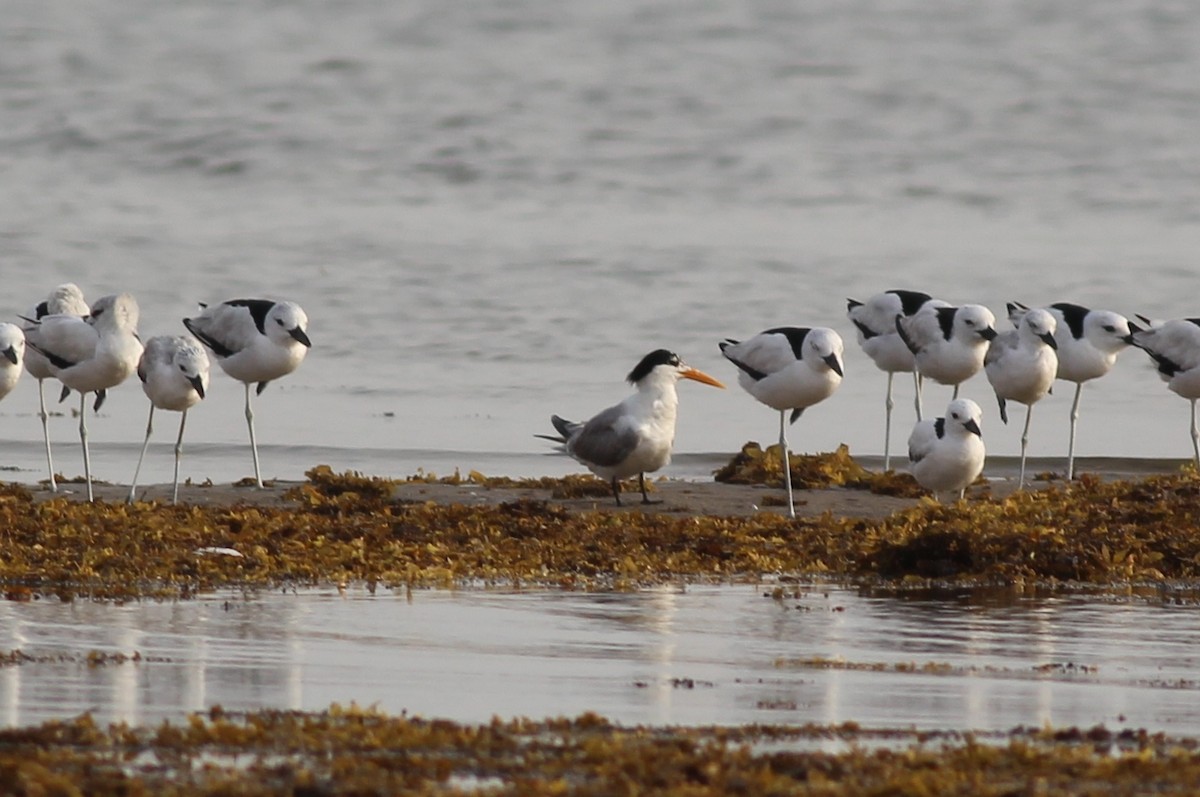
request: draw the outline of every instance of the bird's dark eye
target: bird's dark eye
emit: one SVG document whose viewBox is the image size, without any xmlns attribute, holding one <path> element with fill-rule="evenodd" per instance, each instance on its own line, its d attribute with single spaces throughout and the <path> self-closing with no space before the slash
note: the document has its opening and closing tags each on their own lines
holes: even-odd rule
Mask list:
<svg viewBox="0 0 1200 797">
<path fill-rule="evenodd" d="M 178 366 L 181 371 L 186 373 L 186 368 L 182 365 L 180 365 Z"/>
<path fill-rule="evenodd" d="M 974 321 L 970 320 L 971 319 L 967 319 L 963 322 L 968 326 L 974 326 Z"/>
<path fill-rule="evenodd" d="M 278 325 L 283 326 L 284 326 L 284 321 L 283 323 L 282 319 L 276 319 Z"/>
<path fill-rule="evenodd" d="M 1111 333 L 1116 331 L 1115 327 L 1112 325 L 1104 325 L 1104 330 Z"/>
<path fill-rule="evenodd" d="M 957 420 L 959 417 L 960 416 L 956 413 L 952 413 L 952 417 Z"/>
</svg>

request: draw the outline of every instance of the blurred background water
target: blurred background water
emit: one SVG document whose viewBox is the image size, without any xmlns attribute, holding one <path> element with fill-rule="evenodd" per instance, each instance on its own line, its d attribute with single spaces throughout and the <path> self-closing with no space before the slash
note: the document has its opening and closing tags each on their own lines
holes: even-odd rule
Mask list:
<svg viewBox="0 0 1200 797">
<path fill-rule="evenodd" d="M 1197 315 L 1194 259 L 1200 248 L 1200 5 L 1164 0 L 1074 0 L 973 5 L 941 0 L 560 3 L 543 0 L 461 3 L 367 0 L 201 0 L 89 3 L 73 0 L 9 0 L 0 34 L 0 257 L 6 318 L 25 312 L 59 281 L 76 280 L 91 297 L 127 289 L 142 303 L 142 336 L 178 332 L 197 302 L 256 295 L 293 298 L 307 309 L 314 348 L 299 372 L 272 386 L 257 403 L 265 475 L 295 478 L 317 461 L 389 476 L 458 466 L 526 476 L 579 470 L 535 438 L 552 412 L 580 418 L 625 396 L 624 374 L 648 350 L 665 346 L 735 386 L 726 392 L 684 384 L 677 451 L 726 456 L 748 439 L 773 440 L 775 417 L 739 390 L 715 342 L 781 324 L 835 326 L 847 339 L 847 378 L 837 395 L 807 413 L 791 433 L 795 449 L 881 453 L 883 377 L 855 345 L 844 302 L 895 287 L 922 289 L 953 302 L 984 302 L 1002 317 L 1005 300 L 1073 302 L 1158 317 Z M 1112 375 L 1085 390 L 1079 454 L 1178 459 L 1190 455 L 1186 404 L 1165 390 L 1140 352 L 1126 352 Z M 189 415 L 187 476 L 225 480 L 249 474 L 240 385 L 216 375 L 209 399 Z M 133 381 L 114 391 L 91 429 L 98 478 L 129 480 L 148 404 Z M 0 433 L 12 479 L 42 477 L 34 381 L 26 379 L 0 405 Z M 1036 409 L 1031 455 L 1065 454 L 1070 390 L 1061 388 Z M 985 408 L 985 438 L 993 455 L 1016 454 L 1020 428 L 1002 428 L 982 374 L 965 391 Z M 68 414 L 53 421 L 61 471 L 80 472 L 75 422 Z M 147 480 L 169 480 L 172 417 L 163 414 Z M 912 412 L 900 380 L 893 450 L 902 450 Z M 928 407 L 940 412 L 949 390 L 927 390 Z"/>
</svg>

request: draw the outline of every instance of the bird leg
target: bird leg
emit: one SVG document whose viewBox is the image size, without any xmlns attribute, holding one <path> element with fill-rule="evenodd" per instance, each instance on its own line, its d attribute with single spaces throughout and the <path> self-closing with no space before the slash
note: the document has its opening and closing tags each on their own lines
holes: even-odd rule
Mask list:
<svg viewBox="0 0 1200 797">
<path fill-rule="evenodd" d="M 152 423 L 155 406 L 151 402 L 144 443 L 135 470 L 127 499 L 127 503 L 133 503 L 135 496 L 135 492 L 137 483 L 144 457 L 148 447 L 152 432 Z"/>
<path fill-rule="evenodd" d="M 85 473 L 85 477 L 87 488 L 87 496 L 89 503 L 94 500 L 93 490 L 90 467 L 90 458 L 88 444 L 88 434 L 86 424 L 86 392 L 80 392 L 80 423 L 79 428 L 81 440 Z"/>
<path fill-rule="evenodd" d="M 885 404 L 885 436 L 884 459 L 884 471 L 889 470 L 890 464 L 890 440 L 891 420 L 892 412 L 894 407 L 893 394 L 893 372 L 887 372 L 887 390 Z"/>
<path fill-rule="evenodd" d="M 917 422 L 920 422 L 923 418 L 922 399 L 923 379 L 920 373 L 915 368 L 913 372 L 915 389 L 915 397 L 914 402 Z"/>
<path fill-rule="evenodd" d="M 959 384 L 955 384 L 953 389 L 952 400 L 957 400 L 959 393 Z"/>
<path fill-rule="evenodd" d="M 1191 436 L 1193 444 L 1195 458 L 1194 460 L 1197 470 L 1200 471 L 1200 431 L 1197 426 L 1196 405 L 1196 398 L 1191 399 Z"/>
<path fill-rule="evenodd" d="M 623 506 L 620 499 L 620 490 L 617 478 L 613 476 L 610 483 L 617 507 Z"/>
<path fill-rule="evenodd" d="M 1079 406 L 1081 397 L 1081 393 L 1083 382 L 1077 384 L 1070 416 L 1070 424 L 1068 458 L 1066 478 L 1069 481 L 1073 479 L 1074 469 L 1074 454 L 1076 435 L 1076 428 L 1079 415 Z"/>
<path fill-rule="evenodd" d="M 1024 488 L 1026 481 L 1025 477 L 1026 469 L 1026 453 L 1032 409 L 1032 404 L 1028 404 L 1027 409 L 1026 418 L 1021 439 L 1021 460 L 1020 465 L 1019 488 Z"/>
<path fill-rule="evenodd" d="M 253 422 L 254 416 L 251 405 L 251 393 L 250 384 L 246 382 L 245 387 L 246 400 L 245 409 L 245 415 L 248 425 L 256 481 L 258 488 L 262 489 L 264 485 L 262 481 Z"/>
<path fill-rule="evenodd" d="M 177 503 L 179 484 L 179 474 L 182 451 L 182 442 L 186 420 L 187 409 L 184 409 L 181 414 L 181 419 L 178 436 L 174 450 L 175 461 L 174 466 L 174 475 L 172 501 L 173 505 Z"/>
<path fill-rule="evenodd" d="M 795 507 L 793 497 L 793 492 L 790 469 L 790 462 L 788 452 L 786 435 L 785 412 L 781 410 L 780 415 L 780 436 L 779 440 L 781 455 L 781 461 L 787 493 L 789 514 L 789 517 L 795 518 Z"/>
<path fill-rule="evenodd" d="M 49 477 L 49 487 L 52 492 L 57 492 L 57 487 L 54 470 L 48 426 L 48 413 L 46 409 L 43 386 L 44 380 L 38 379 L 39 403 L 39 411 L 38 415 L 43 426 L 44 437 Z"/>
<path fill-rule="evenodd" d="M 653 504 L 662 503 L 662 500 L 654 501 L 648 498 L 645 484 L 644 473 L 639 473 L 639 484 L 643 498 L 642 503 L 645 504 Z"/>
</svg>

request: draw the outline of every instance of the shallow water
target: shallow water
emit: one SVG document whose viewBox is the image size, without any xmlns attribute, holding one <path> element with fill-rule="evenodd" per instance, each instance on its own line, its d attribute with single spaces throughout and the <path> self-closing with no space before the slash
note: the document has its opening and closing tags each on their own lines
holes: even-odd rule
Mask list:
<svg viewBox="0 0 1200 797">
<path fill-rule="evenodd" d="M 1200 250 L 1198 5 L 1144 0 L 1013 4 L 982 10 L 953 2 L 663 3 L 617 0 L 597 6 L 530 0 L 483 4 L 197 0 L 83 5 L 72 0 L 14 0 L 0 35 L 0 219 L 5 318 L 27 311 L 53 284 L 73 278 L 93 297 L 127 288 L 142 302 L 142 335 L 177 333 L 196 302 L 259 294 L 294 297 L 308 309 L 315 348 L 299 372 L 272 386 L 257 402 L 266 476 L 296 478 L 313 462 L 403 476 L 457 451 L 464 469 L 499 460 L 495 471 L 536 476 L 570 464 L 540 466 L 549 413 L 581 418 L 624 396 L 623 376 L 647 350 L 667 345 L 698 366 L 733 381 L 715 342 L 781 324 L 834 326 L 848 339 L 847 378 L 837 396 L 810 410 L 791 432 L 795 449 L 881 453 L 883 377 L 855 347 L 843 302 L 893 287 L 922 288 L 955 302 L 1072 301 L 1158 317 L 1194 315 L 1195 254 Z M 1085 395 L 1078 453 L 1089 456 L 1188 457 L 1187 406 L 1161 385 L 1144 357 L 1133 351 Z M 685 384 L 677 445 L 683 453 L 730 453 L 748 439 L 774 440 L 777 419 L 735 387 L 723 392 Z M 188 418 L 191 446 L 218 446 L 212 458 L 183 461 L 186 477 L 232 480 L 250 473 L 240 387 L 218 375 L 207 400 Z M 145 401 L 134 382 L 115 390 L 91 429 L 99 479 L 128 481 L 144 429 Z M 0 406 L 0 435 L 7 451 L 40 440 L 33 383 L 26 380 Z M 1061 389 L 1034 413 L 1032 455 L 1064 453 L 1069 391 Z M 1014 455 L 1020 430 L 999 425 L 986 381 L 978 376 L 966 389 L 985 408 L 984 435 L 993 454 Z M 146 479 L 169 480 L 174 419 L 162 416 Z M 81 472 L 74 420 L 54 419 L 61 471 Z M 900 386 L 893 451 L 900 451 L 913 416 Z M 41 477 L 37 455 L 11 462 L 20 481 Z M 930 410 L 941 409 L 947 390 L 929 390 Z"/>
<path fill-rule="evenodd" d="M 810 584 L 798 596 L 776 601 L 762 585 L 669 589 L 632 593 L 434 591 L 370 596 L 362 591 L 208 596 L 185 603 L 0 603 L 0 649 L 59 659 L 0 668 L 0 724 L 19 725 L 91 711 L 97 719 L 152 723 L 218 704 L 232 711 L 262 708 L 323 709 L 333 702 L 375 705 L 387 711 L 482 723 L 494 715 L 539 717 L 594 711 L 621 723 L 704 724 L 857 722 L 870 727 L 1006 730 L 1018 725 L 1142 727 L 1184 735 L 1200 735 L 1200 701 L 1194 700 L 1200 643 L 1195 606 L 1137 597 L 983 595 L 964 592 L 936 596 L 887 597 Z M 142 662 L 89 667 L 84 661 L 90 651 L 142 655 Z"/>
</svg>

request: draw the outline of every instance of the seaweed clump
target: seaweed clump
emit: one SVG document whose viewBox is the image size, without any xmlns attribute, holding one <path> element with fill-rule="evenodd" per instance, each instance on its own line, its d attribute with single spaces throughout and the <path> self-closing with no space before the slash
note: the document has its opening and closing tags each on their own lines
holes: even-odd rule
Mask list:
<svg viewBox="0 0 1200 797">
<path fill-rule="evenodd" d="M 788 452 L 792 486 L 802 489 L 818 489 L 834 487 L 869 490 L 874 493 L 902 497 L 918 497 L 929 494 L 908 474 L 889 470 L 882 473 L 869 472 L 851 456 L 847 445 L 841 443 L 836 451 L 805 455 Z M 781 448 L 777 443 L 763 450 L 759 443 L 751 441 L 743 445 L 742 449 L 724 466 L 715 473 L 714 478 L 717 482 L 736 484 L 762 484 L 770 486 L 784 486 Z"/>
<path fill-rule="evenodd" d="M 792 519 L 769 512 L 738 518 L 599 509 L 574 512 L 561 504 L 530 496 L 494 505 L 405 501 L 393 494 L 391 483 L 314 468 L 284 506 L 170 506 L 152 503 L 85 504 L 58 497 L 38 502 L 23 486 L 0 486 L 0 588 L 9 600 L 175 598 L 224 587 L 256 588 L 354 583 L 395 588 L 472 584 L 537 585 L 576 589 L 625 589 L 672 581 L 757 580 L 766 575 L 809 575 L 872 582 L 940 581 L 1004 585 L 1199 581 L 1200 573 L 1200 478 L 1193 474 L 1153 477 L 1139 481 L 1105 482 L 1092 477 L 1046 489 L 943 505 L 928 500 L 879 520 L 825 515 Z"/>
<path fill-rule="evenodd" d="M 482 793 L 493 795 L 648 795 L 701 797 L 732 794 L 850 795 L 855 794 L 935 794 L 992 797 L 1017 794 L 1072 795 L 1192 794 L 1200 776 L 1196 741 L 1133 730 L 1113 732 L 1103 727 L 1027 730 L 993 734 L 921 733 L 912 730 L 864 729 L 853 723 L 834 725 L 711 727 L 623 727 L 594 714 L 538 721 L 520 719 L 475 725 L 413 717 L 391 717 L 375 710 L 334 706 L 323 712 L 262 711 L 235 715 L 219 708 L 151 728 L 115 724 L 101 728 L 89 717 L 0 731 L 0 780 L 24 794 L 307 795 L 413 794 L 419 797 Z M 834 739 L 843 752 L 825 752 L 818 748 Z"/>
</svg>

